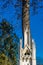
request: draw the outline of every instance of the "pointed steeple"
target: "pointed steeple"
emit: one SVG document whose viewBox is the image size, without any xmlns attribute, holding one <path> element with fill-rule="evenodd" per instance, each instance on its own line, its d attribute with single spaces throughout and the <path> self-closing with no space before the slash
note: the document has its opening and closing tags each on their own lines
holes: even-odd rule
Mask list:
<svg viewBox="0 0 43 65">
<path fill-rule="evenodd" d="M 22 11 L 22 22 L 23 26 L 22 24 L 23 30 L 22 28 L 23 32 L 24 44 L 24 48 L 22 48 L 22 42 L 19 43 L 21 43 L 20 50 L 20 65 L 36 65 L 36 60 L 33 60 L 33 58 L 36 58 L 35 53 L 35 48 L 34 44 L 31 44 L 35 42 L 32 42 L 32 40 L 30 30 L 30 13 L 29 15 L 30 11 L 30 7 L 29 2 L 31 1 L 27 0 L 22 0 L 23 4 L 22 2 L 22 8 L 23 6 Z"/>
<path fill-rule="evenodd" d="M 29 45 L 29 35 L 30 23 L 29 25 L 30 19 L 29 21 L 30 17 L 30 13 L 29 15 L 30 11 L 30 9 L 29 0 L 23 0 L 22 7 L 23 7 L 22 10 L 22 17 L 23 15 L 22 20 L 23 26 L 23 30 L 24 42 L 24 46 Z"/>
</svg>

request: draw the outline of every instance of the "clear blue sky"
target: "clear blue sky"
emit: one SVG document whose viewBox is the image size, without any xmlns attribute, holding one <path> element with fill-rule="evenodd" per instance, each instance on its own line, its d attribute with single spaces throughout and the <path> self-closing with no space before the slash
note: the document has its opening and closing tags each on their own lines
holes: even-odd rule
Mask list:
<svg viewBox="0 0 43 65">
<path fill-rule="evenodd" d="M 38 14 L 34 15 L 32 14 L 34 13 L 30 12 L 30 26 L 32 38 L 35 40 L 37 52 L 36 51 L 37 57 L 42 57 L 43 59 L 43 7 L 41 10 L 39 7 L 38 12 Z M 19 37 L 20 39 L 22 36 L 22 18 L 21 16 L 19 20 L 17 20 L 17 15 L 18 11 L 20 15 L 21 12 L 21 9 L 20 8 L 18 9 L 19 8 L 14 8 L 13 5 L 12 6 L 10 2 L 10 6 L 8 3 L 8 7 L 4 9 L 3 9 L 2 5 L 5 3 L 6 3 L 7 0 L 6 0 L 3 2 L 2 3 L 3 0 L 0 0 L 0 22 L 1 22 L 3 18 L 7 19 L 7 21 L 8 21 L 15 27 L 15 31 L 16 33 Z M 14 0 L 12 0 L 15 5 L 16 1 Z M 16 13 L 16 11 L 17 11 L 17 12 Z"/>
</svg>

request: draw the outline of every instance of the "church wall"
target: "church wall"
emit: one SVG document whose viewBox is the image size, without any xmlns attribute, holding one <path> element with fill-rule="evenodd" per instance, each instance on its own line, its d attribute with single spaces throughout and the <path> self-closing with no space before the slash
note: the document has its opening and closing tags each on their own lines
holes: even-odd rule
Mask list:
<svg viewBox="0 0 43 65">
<path fill-rule="evenodd" d="M 20 60 L 20 65 L 30 65 L 30 64 L 29 60 L 25 61 L 27 60 L 22 61 L 24 60 Z"/>
</svg>

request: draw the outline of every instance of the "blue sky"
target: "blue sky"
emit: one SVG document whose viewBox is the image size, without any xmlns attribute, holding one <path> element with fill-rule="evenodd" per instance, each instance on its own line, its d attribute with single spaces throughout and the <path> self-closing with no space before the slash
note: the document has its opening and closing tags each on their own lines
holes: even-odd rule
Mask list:
<svg viewBox="0 0 43 65">
<path fill-rule="evenodd" d="M 43 18 L 41 14 L 39 16 L 39 14 L 36 16 L 32 16 L 31 19 L 30 23 L 31 25 L 30 24 L 31 30 L 32 38 L 34 39 L 36 44 L 36 48 L 37 56 L 42 57 L 43 57 L 43 19 L 42 21 Z"/>
<path fill-rule="evenodd" d="M 37 57 L 39 57 L 43 58 L 43 7 L 42 9 L 38 8 L 37 12 L 39 13 L 35 15 L 33 15 L 33 12 L 30 7 L 31 12 L 30 10 L 30 26 L 32 38 L 35 40 L 36 46 L 36 53 Z M 22 12 L 21 8 L 16 8 L 12 6 L 14 5 L 11 5 L 11 3 L 7 5 L 8 7 L 4 9 L 3 9 L 2 5 L 4 5 L 5 4 L 7 0 L 5 0 L 3 1 L 5 2 L 1 2 L 4 0 L 1 0 L 0 1 L 0 21 L 1 23 L 2 19 L 5 19 L 9 22 L 14 26 L 16 34 L 19 36 L 20 39 L 22 36 L 22 17 L 20 17 L 17 21 L 18 15 L 17 17 L 18 12 L 20 14 L 22 14 L 21 10 Z M 13 0 L 13 4 L 17 3 L 15 2 L 17 1 Z"/>
</svg>

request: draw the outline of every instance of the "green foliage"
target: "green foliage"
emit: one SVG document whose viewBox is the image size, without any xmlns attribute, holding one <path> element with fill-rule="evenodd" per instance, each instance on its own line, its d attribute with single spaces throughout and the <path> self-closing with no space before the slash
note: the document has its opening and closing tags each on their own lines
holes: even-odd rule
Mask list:
<svg viewBox="0 0 43 65">
<path fill-rule="evenodd" d="M 6 20 L 3 19 L 1 23 L 0 24 L 0 31 L 2 31 L 0 37 L 0 54 L 4 54 L 6 59 L 6 55 L 8 59 L 9 58 L 10 59 L 8 63 L 8 65 L 9 65 L 13 64 L 11 65 L 17 65 L 18 55 L 18 47 L 19 39 L 15 33 L 13 33 L 13 28 L 11 24 L 10 26 L 10 22 L 9 24 Z M 2 58 L 2 56 L 0 60 L 1 62 Z M 4 59 L 4 60 L 8 61 L 5 59 Z M 11 61 L 11 64 L 10 63 Z M 3 64 L 2 63 L 2 65 L 3 65 Z M 4 65 L 5 65 L 5 64 L 4 63 Z"/>
<path fill-rule="evenodd" d="M 0 23 L 0 29 L 2 30 L 2 34 L 6 35 L 4 34 L 10 34 L 13 29 L 13 27 L 7 22 L 6 21 L 4 18 L 2 21 L 2 23 Z"/>
<path fill-rule="evenodd" d="M 8 57 L 3 53 L 1 53 L 0 56 L 0 65 L 11 65 L 12 64 Z"/>
</svg>

